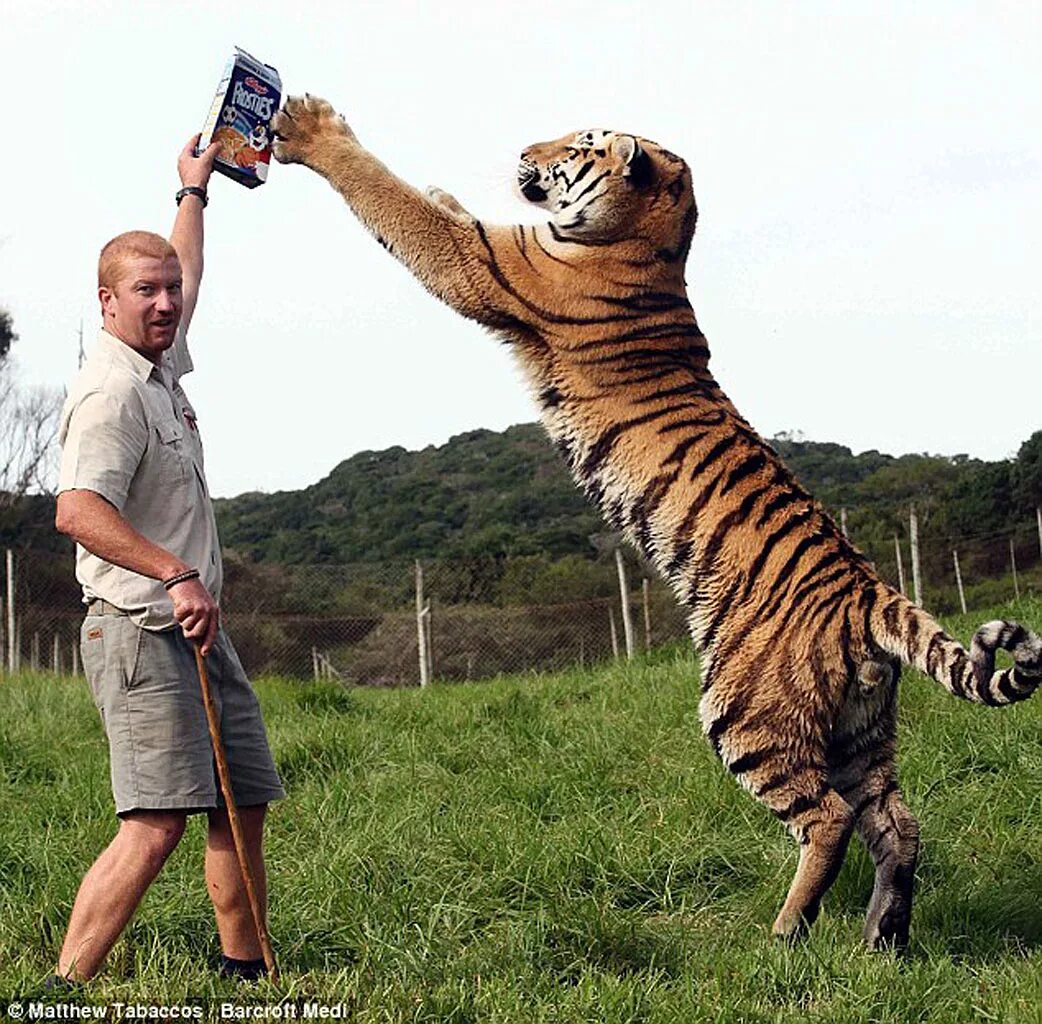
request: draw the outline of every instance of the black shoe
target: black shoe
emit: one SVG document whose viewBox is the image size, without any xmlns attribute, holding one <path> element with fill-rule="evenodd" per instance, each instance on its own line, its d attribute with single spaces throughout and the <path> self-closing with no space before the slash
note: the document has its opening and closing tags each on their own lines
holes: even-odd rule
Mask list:
<svg viewBox="0 0 1042 1024">
<path fill-rule="evenodd" d="M 219 976 L 226 978 L 237 978 L 244 981 L 256 981 L 267 976 L 267 969 L 263 958 L 252 960 L 243 960 L 232 958 L 222 954 L 220 966 L 218 970 Z"/>
<path fill-rule="evenodd" d="M 69 995 L 83 992 L 84 987 L 84 983 L 55 973 L 49 976 L 44 983 L 44 991 L 53 995 Z"/>
</svg>

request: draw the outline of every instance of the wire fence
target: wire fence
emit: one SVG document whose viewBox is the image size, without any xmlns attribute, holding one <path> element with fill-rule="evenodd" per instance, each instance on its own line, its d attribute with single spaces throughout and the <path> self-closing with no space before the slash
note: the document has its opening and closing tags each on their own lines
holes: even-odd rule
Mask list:
<svg viewBox="0 0 1042 1024">
<path fill-rule="evenodd" d="M 539 556 L 342 565 L 279 565 L 247 562 L 228 553 L 222 618 L 250 675 L 274 674 L 299 678 L 330 677 L 351 684 L 406 687 L 431 680 L 464 681 L 503 674 L 586 666 L 689 638 L 687 621 L 668 589 L 627 549 L 624 555 L 585 559 L 574 556 L 554 561 Z M 79 673 L 79 632 L 84 612 L 71 554 L 16 549 L 9 552 L 0 628 L 0 661 L 5 669 Z M 920 544 L 922 603 L 936 613 L 972 611 L 1019 596 L 1042 593 L 1042 519 L 1009 531 L 949 541 L 926 537 Z M 884 579 L 912 595 L 911 553 L 906 537 L 872 538 L 860 545 Z"/>
</svg>

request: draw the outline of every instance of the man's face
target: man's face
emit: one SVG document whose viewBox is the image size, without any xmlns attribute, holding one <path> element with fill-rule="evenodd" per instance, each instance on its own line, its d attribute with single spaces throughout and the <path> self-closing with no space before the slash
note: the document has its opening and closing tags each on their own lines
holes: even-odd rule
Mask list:
<svg viewBox="0 0 1042 1024">
<path fill-rule="evenodd" d="M 113 289 L 101 287 L 99 292 L 106 330 L 126 343 L 152 361 L 157 362 L 164 351 L 172 345 L 180 319 L 183 305 L 181 268 L 177 257 L 171 256 L 164 259 L 149 257 L 134 257 L 125 261 L 121 277 Z"/>
</svg>

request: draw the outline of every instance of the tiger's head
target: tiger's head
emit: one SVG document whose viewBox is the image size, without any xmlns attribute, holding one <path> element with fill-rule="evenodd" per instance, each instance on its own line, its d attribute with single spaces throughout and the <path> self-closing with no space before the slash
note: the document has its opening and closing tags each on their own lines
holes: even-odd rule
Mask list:
<svg viewBox="0 0 1042 1024">
<path fill-rule="evenodd" d="M 588 130 L 570 134 L 551 142 L 535 144 L 523 151 L 517 174 L 517 190 L 521 198 L 552 213 L 555 230 L 563 237 L 588 242 L 609 242 L 640 236 L 652 242 L 663 256 L 682 261 L 686 257 L 697 218 L 689 168 L 683 160 L 654 142 L 630 134 L 601 130 Z"/>
</svg>

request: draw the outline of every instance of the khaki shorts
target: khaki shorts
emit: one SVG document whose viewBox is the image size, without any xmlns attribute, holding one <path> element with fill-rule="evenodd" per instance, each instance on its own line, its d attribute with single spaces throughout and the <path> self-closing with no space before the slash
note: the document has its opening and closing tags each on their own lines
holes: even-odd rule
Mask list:
<svg viewBox="0 0 1042 1024">
<path fill-rule="evenodd" d="M 144 630 L 122 614 L 86 615 L 81 631 L 82 661 L 109 741 L 112 790 L 119 816 L 133 810 L 166 810 L 202 811 L 223 805 L 192 644 L 178 628 L 162 631 Z M 206 661 L 212 697 L 217 711 L 236 804 L 242 806 L 261 804 L 285 797 L 268 745 L 259 704 L 230 641 L 222 628 Z"/>
</svg>

